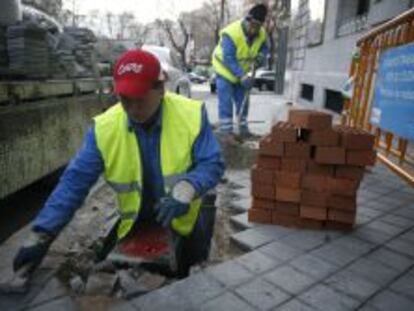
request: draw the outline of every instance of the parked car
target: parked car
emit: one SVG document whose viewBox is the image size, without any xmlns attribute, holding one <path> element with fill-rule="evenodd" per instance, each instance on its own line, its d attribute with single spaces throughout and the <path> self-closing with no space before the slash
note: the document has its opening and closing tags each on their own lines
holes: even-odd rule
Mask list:
<svg viewBox="0 0 414 311">
<path fill-rule="evenodd" d="M 183 95 L 187 97 L 191 97 L 191 82 L 187 75 L 184 71 L 180 69 L 178 58 L 169 48 L 159 46 L 151 45 L 143 45 L 142 49 L 147 51 L 155 55 L 159 60 L 161 64 L 162 68 L 166 73 L 168 77 L 168 80 L 166 84 L 166 88 L 170 91 Z"/>
<path fill-rule="evenodd" d="M 264 91 L 269 90 L 273 91 L 275 86 L 275 72 L 273 71 L 267 70 L 263 70 L 259 69 L 256 73 L 254 81 L 254 87 L 257 87 L 259 90 Z"/>
<path fill-rule="evenodd" d="M 217 86 L 216 85 L 216 73 L 212 72 L 214 73 L 211 73 L 209 80 L 210 88 L 210 92 L 212 93 L 216 93 Z"/>
<path fill-rule="evenodd" d="M 207 80 L 207 78 L 198 74 L 194 72 L 190 72 L 188 75 L 188 79 L 189 78 L 191 82 L 199 84 L 205 83 Z"/>
</svg>

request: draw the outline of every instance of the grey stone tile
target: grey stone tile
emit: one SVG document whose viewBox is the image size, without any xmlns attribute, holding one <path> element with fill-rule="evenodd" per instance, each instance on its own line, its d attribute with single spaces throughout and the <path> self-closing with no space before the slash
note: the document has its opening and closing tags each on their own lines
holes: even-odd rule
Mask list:
<svg viewBox="0 0 414 311">
<path fill-rule="evenodd" d="M 392 239 L 393 236 L 388 233 L 371 228 L 367 226 L 361 226 L 352 232 L 351 236 L 361 239 L 370 243 L 377 244 L 383 244 L 391 239 Z"/>
<path fill-rule="evenodd" d="M 375 261 L 379 262 L 385 265 L 395 269 L 400 272 L 407 270 L 411 266 L 412 266 L 414 262 L 409 258 L 396 252 L 391 250 L 384 247 L 382 247 L 367 255 L 365 258 Z"/>
<path fill-rule="evenodd" d="M 274 284 L 280 288 L 292 294 L 296 295 L 298 294 L 312 285 L 317 281 L 309 276 L 300 272 L 289 266 L 285 265 L 278 268 L 268 273 L 264 277 L 265 279 Z"/>
<path fill-rule="evenodd" d="M 412 219 L 414 219 L 414 210 L 413 206 L 402 205 L 402 206 L 392 212 L 392 214 L 398 215 L 399 216 L 406 217 Z"/>
<path fill-rule="evenodd" d="M 320 280 L 333 273 L 339 269 L 339 267 L 317 257 L 313 256 L 309 254 L 305 254 L 288 263 L 298 270 L 309 275 L 318 280 Z"/>
<path fill-rule="evenodd" d="M 55 300 L 53 300 L 33 308 L 28 309 L 28 310 L 33 311 L 58 311 L 56 310 L 73 311 L 78 310 L 78 308 L 75 302 L 69 296 L 65 296 Z"/>
<path fill-rule="evenodd" d="M 360 214 L 360 213 L 363 214 L 372 219 L 374 219 L 383 215 L 384 215 L 384 211 L 380 211 L 366 206 L 367 205 L 360 205 L 359 204 L 357 213 Z"/>
<path fill-rule="evenodd" d="M 222 295 L 216 298 L 209 301 L 203 305 L 199 306 L 199 310 L 206 311 L 216 311 L 220 310 L 231 311 L 239 311 L 244 310 L 249 311 L 255 309 L 234 294 L 229 292 L 227 292 Z"/>
<path fill-rule="evenodd" d="M 243 255 L 235 259 L 239 263 L 250 271 L 256 274 L 260 274 L 273 268 L 274 268 L 282 263 L 282 261 L 278 259 L 270 257 L 256 250 Z"/>
<path fill-rule="evenodd" d="M 382 286 L 387 284 L 396 277 L 401 273 L 395 269 L 385 265 L 379 262 L 365 258 L 360 258 L 345 269 L 345 271 L 350 271 L 354 273 L 360 277 L 369 280 Z"/>
<path fill-rule="evenodd" d="M 382 217 L 381 220 L 395 226 L 402 227 L 400 228 L 405 229 L 412 228 L 414 225 L 414 220 L 410 218 L 407 218 L 396 215 L 390 214 L 387 215 Z"/>
<path fill-rule="evenodd" d="M 68 293 L 66 289 L 62 283 L 55 277 L 54 277 L 48 281 L 44 286 L 41 292 L 31 301 L 29 305 L 32 306 L 36 306 L 57 298 L 60 297 L 67 295 Z"/>
<path fill-rule="evenodd" d="M 411 299 L 412 300 L 414 300 L 414 276 L 410 275 L 411 274 L 406 274 L 401 277 L 392 284 L 391 283 L 390 289 Z"/>
<path fill-rule="evenodd" d="M 225 290 L 225 286 L 218 282 L 211 276 L 203 272 L 188 276 L 190 277 L 183 280 L 173 284 L 175 291 L 185 296 L 195 305 L 204 301 L 211 299 L 211 298 L 219 295 Z"/>
<path fill-rule="evenodd" d="M 248 219 L 248 214 L 249 213 L 245 212 L 231 217 L 230 220 L 232 224 L 239 228 L 246 229 L 247 229 L 251 228 L 255 226 L 255 223 L 249 222 Z"/>
<path fill-rule="evenodd" d="M 295 230 L 294 229 L 276 225 L 274 225 L 258 224 L 254 229 L 258 232 L 264 235 L 271 237 L 275 240 L 279 239 L 289 234 L 291 234 L 295 232 Z"/>
<path fill-rule="evenodd" d="M 411 242 L 414 243 L 414 230 L 412 230 L 410 231 L 405 233 L 399 237 L 403 239 Z"/>
<path fill-rule="evenodd" d="M 242 285 L 235 290 L 236 293 L 245 300 L 251 305 L 260 310 L 267 310 L 281 304 L 282 303 L 290 298 L 290 295 L 280 290 L 270 283 L 260 278 L 261 279 L 256 279 L 243 285 Z"/>
<path fill-rule="evenodd" d="M 301 250 L 306 251 L 313 249 L 325 243 L 329 242 L 333 238 L 327 234 L 321 231 L 299 231 L 296 233 L 290 234 L 280 239 L 279 242 L 284 243 L 290 246 L 297 248 Z"/>
<path fill-rule="evenodd" d="M 273 310 L 282 311 L 314 311 L 316 310 L 312 307 L 302 302 L 297 299 L 293 299 L 289 301 L 278 307 L 273 309 Z"/>
<path fill-rule="evenodd" d="M 383 221 L 381 220 L 383 219 L 379 218 L 365 225 L 370 228 L 377 230 L 382 231 L 390 235 L 395 236 L 399 234 L 404 231 L 404 229 L 400 227 L 393 225 Z"/>
<path fill-rule="evenodd" d="M 279 259 L 283 261 L 287 261 L 301 254 L 303 252 L 299 250 L 282 243 L 276 241 L 261 247 L 257 250 L 271 257 L 273 257 Z"/>
<path fill-rule="evenodd" d="M 380 285 L 371 282 L 365 279 L 360 278 L 358 275 L 350 271 L 340 271 L 330 277 L 324 281 L 325 284 L 338 290 L 362 302 L 367 299 L 380 289 Z"/>
<path fill-rule="evenodd" d="M 366 305 L 365 305 L 359 309 L 357 310 L 360 311 L 380 311 L 372 306 Z"/>
<path fill-rule="evenodd" d="M 391 311 L 389 310 L 398 311 L 410 311 L 414 310 L 414 302 L 402 296 L 387 290 L 378 294 L 368 302 L 367 306 L 372 306 L 380 311 Z"/>
<path fill-rule="evenodd" d="M 255 275 L 250 272 L 240 264 L 234 260 L 228 261 L 218 265 L 212 267 L 205 270 L 210 274 L 216 279 L 223 284 L 227 286 L 235 286 L 240 284 L 250 279 Z"/>
<path fill-rule="evenodd" d="M 299 296 L 298 298 L 320 310 L 325 311 L 340 311 L 344 310 L 345 311 L 354 310 L 358 307 L 360 303 L 356 300 L 346 295 L 336 291 L 322 284 L 320 284 L 311 288 L 307 291 Z"/>
<path fill-rule="evenodd" d="M 410 241 L 404 240 L 400 238 L 397 238 L 387 243 L 386 246 L 387 247 L 402 254 L 409 256 L 414 259 L 414 249 L 413 245 Z"/>
<path fill-rule="evenodd" d="M 273 239 L 272 237 L 264 235 L 256 231 L 255 228 L 251 228 L 234 234 L 231 237 L 232 242 L 236 243 L 238 246 L 246 250 L 252 250 L 271 242 Z"/>
</svg>

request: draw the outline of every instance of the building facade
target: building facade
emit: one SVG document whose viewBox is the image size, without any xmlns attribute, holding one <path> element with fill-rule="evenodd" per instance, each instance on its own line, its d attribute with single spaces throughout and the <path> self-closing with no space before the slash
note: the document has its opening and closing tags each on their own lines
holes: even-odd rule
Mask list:
<svg viewBox="0 0 414 311">
<path fill-rule="evenodd" d="M 292 21 L 289 42 L 288 72 L 286 76 L 287 87 L 285 89 L 285 95 L 294 102 L 305 105 L 312 105 L 340 112 L 342 108 L 342 98 L 341 91 L 348 78 L 348 74 L 353 52 L 357 41 L 363 34 L 374 27 L 391 19 L 412 7 L 414 1 L 410 0 L 300 0 L 292 13 Z"/>
</svg>

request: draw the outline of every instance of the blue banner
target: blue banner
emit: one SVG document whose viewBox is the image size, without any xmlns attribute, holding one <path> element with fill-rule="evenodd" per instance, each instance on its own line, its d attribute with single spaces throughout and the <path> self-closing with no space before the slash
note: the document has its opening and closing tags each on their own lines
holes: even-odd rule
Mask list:
<svg viewBox="0 0 414 311">
<path fill-rule="evenodd" d="M 414 44 L 409 44 L 403 46 L 389 49 L 383 52 L 380 58 L 375 86 L 372 110 L 370 119 L 371 123 L 378 126 L 383 129 L 391 132 L 403 138 L 414 141 Z"/>
</svg>

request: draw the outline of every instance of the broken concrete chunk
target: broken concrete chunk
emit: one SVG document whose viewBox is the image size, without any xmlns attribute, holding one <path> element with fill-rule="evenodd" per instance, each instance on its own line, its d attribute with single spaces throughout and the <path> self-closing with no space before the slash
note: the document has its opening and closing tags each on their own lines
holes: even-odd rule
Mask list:
<svg viewBox="0 0 414 311">
<path fill-rule="evenodd" d="M 101 272 L 95 274 L 91 274 L 88 279 L 86 286 L 85 294 L 90 295 L 111 295 L 114 289 L 118 279 L 118 277 L 116 274 L 112 274 Z"/>
<path fill-rule="evenodd" d="M 73 291 L 78 294 L 82 294 L 85 290 L 85 284 L 80 276 L 76 275 L 78 276 L 73 277 L 70 281 L 70 286 Z"/>
<path fill-rule="evenodd" d="M 139 277 L 138 282 L 139 283 L 147 289 L 147 291 L 151 291 L 156 289 L 160 287 L 165 283 L 166 279 L 166 277 L 158 274 L 154 274 L 147 272 L 145 272 Z"/>
</svg>

